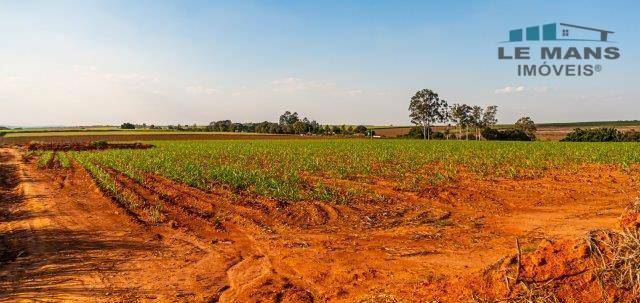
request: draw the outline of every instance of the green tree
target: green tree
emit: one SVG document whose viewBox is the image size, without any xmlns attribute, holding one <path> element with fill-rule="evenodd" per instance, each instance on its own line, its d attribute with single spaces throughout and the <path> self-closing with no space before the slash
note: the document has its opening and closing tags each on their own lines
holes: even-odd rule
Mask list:
<svg viewBox="0 0 640 303">
<path fill-rule="evenodd" d="M 493 105 L 489 106 L 487 106 L 483 114 L 483 121 L 484 127 L 490 127 L 496 125 L 498 121 L 496 117 L 497 113 L 497 106 Z"/>
<path fill-rule="evenodd" d="M 537 130 L 537 128 L 533 120 L 529 117 L 523 117 L 518 119 L 514 125 L 515 130 L 520 130 L 524 132 L 533 140 L 535 139 L 535 134 Z"/>
<path fill-rule="evenodd" d="M 359 125 L 355 127 L 354 132 L 360 134 L 365 134 L 367 131 L 367 127 L 366 127 L 362 125 Z"/>
<path fill-rule="evenodd" d="M 438 94 L 428 89 L 424 89 L 419 91 L 411 98 L 409 107 L 411 122 L 422 127 L 423 135 L 423 139 L 430 139 L 430 128 L 435 123 L 442 122 L 446 122 L 448 119 L 447 104 L 445 100 L 439 98 Z"/>
<path fill-rule="evenodd" d="M 305 134 L 307 131 L 307 126 L 304 122 L 300 121 L 297 121 L 293 123 L 292 128 L 295 134 Z"/>
<path fill-rule="evenodd" d="M 135 129 L 135 125 L 131 123 L 126 122 L 124 123 L 120 126 L 122 130 L 123 129 Z"/>
<path fill-rule="evenodd" d="M 287 111 L 281 115 L 279 119 L 279 124 L 282 125 L 287 125 L 291 126 L 292 125 L 296 122 L 299 121 L 298 113 L 296 112 L 292 113 L 289 111 Z"/>
<path fill-rule="evenodd" d="M 481 107 L 476 105 L 477 106 L 472 106 L 470 114 L 470 123 L 474 128 L 475 132 L 476 140 L 479 140 L 480 136 L 480 130 L 485 127 L 484 126 L 484 121 L 483 119 L 484 111 Z"/>
<path fill-rule="evenodd" d="M 450 117 L 453 122 L 458 126 L 460 137 L 462 137 L 462 129 L 464 128 L 466 129 L 470 123 L 471 119 L 470 120 L 471 112 L 472 108 L 468 105 L 464 104 L 459 104 L 455 103 L 451 108 L 450 113 Z"/>
</svg>

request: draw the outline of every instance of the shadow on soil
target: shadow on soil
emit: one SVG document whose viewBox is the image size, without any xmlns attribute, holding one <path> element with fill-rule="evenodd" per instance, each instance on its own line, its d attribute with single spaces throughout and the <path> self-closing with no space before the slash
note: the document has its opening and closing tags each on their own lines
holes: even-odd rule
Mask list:
<svg viewBox="0 0 640 303">
<path fill-rule="evenodd" d="M 43 296 L 49 298 L 64 298 L 69 296 L 90 298 L 105 297 L 111 295 L 132 293 L 143 294 L 145 290 L 130 288 L 113 289 L 115 288 L 95 289 L 83 287 L 83 282 L 76 277 L 86 276 L 99 271 L 102 276 L 109 276 L 123 271 L 118 267 L 118 254 L 123 256 L 136 253 L 136 251 L 145 251 L 157 249 L 154 244 L 125 241 L 117 239 L 106 239 L 100 234 L 79 233 L 56 229 L 39 231 L 25 230 L 17 230 L 12 233 L 2 235 L 4 248 L 0 262 L 0 297 L 0 301 L 23 299 L 33 299 L 37 296 Z M 22 243 L 25 239 L 33 243 Z M 113 258 L 115 252 L 117 258 Z"/>
<path fill-rule="evenodd" d="M 146 251 L 160 250 L 160 246 L 152 242 L 126 241 L 126 237 L 110 238 L 98 233 L 80 232 L 64 229 L 32 229 L 30 220 L 49 217 L 50 213 L 33 213 L 20 206 L 25 200 L 19 187 L 18 166 L 9 162 L 7 154 L 0 154 L 0 237 L 0 302 L 16 301 L 41 298 L 57 301 L 64 301 L 68 297 L 83 298 L 87 301 L 106 300 L 112 295 L 120 294 L 120 296 L 131 294 L 132 300 L 145 294 L 145 290 L 133 288 L 96 288 L 86 287 L 80 278 L 87 275 L 93 279 L 100 279 L 90 274 L 99 272 L 101 277 L 110 277 L 118 272 L 122 273 L 122 268 L 117 268 L 119 257 Z M 109 285 L 108 281 L 103 281 L 107 283 L 89 283 Z"/>
</svg>

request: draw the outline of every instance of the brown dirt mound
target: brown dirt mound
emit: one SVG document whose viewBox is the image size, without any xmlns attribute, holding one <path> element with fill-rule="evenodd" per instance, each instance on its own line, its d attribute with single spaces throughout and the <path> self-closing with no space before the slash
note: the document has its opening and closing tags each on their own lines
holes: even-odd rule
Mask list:
<svg viewBox="0 0 640 303">
<path fill-rule="evenodd" d="M 139 142 L 133 143 L 111 143 L 96 141 L 92 142 L 72 143 L 55 143 L 35 142 L 31 142 L 26 144 L 26 148 L 33 151 L 36 150 L 63 151 L 68 151 L 72 150 L 77 151 L 96 150 L 117 149 L 147 149 L 153 147 L 153 145 L 140 143 Z"/>
<path fill-rule="evenodd" d="M 425 298 L 436 299 L 440 302 L 459 302 L 471 299 L 475 302 L 638 302 L 640 298 L 640 218 L 640 198 L 626 209 L 621 218 L 622 231 L 604 230 L 595 230 L 588 233 L 584 239 L 568 239 L 557 241 L 543 240 L 534 251 L 522 252 L 518 241 L 516 240 L 516 253 L 502 259 L 495 264 L 478 273 L 454 278 L 427 282 L 423 290 Z"/>
</svg>

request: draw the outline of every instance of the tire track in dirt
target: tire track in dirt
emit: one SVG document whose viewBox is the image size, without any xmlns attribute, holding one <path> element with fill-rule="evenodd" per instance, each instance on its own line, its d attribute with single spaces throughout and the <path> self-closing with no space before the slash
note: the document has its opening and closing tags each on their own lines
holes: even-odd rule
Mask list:
<svg viewBox="0 0 640 303">
<path fill-rule="evenodd" d="M 14 156 L 6 150 L 0 150 L 0 201 L 2 205 L 0 216 L 4 222 L 10 220 L 12 216 L 16 215 L 16 205 L 20 203 L 24 200 L 23 191 L 20 185 L 20 176 L 18 170 L 18 163 Z M 16 251 L 16 243 L 3 232 L 0 236 L 0 266 L 13 261 L 18 257 L 24 253 L 24 251 Z"/>
<path fill-rule="evenodd" d="M 22 169 L 19 154 L 13 150 L 5 149 L 0 150 L 2 163 L 1 175 L 3 179 L 13 180 L 13 188 L 2 187 L 2 210 L 9 210 L 2 223 L 1 231 L 6 251 L 20 251 L 10 262 L 1 265 L 0 290 L 0 294 L 7 299 L 30 298 L 32 291 L 43 288 L 51 291 L 45 297 L 71 301 L 74 294 L 90 293 L 94 291 L 90 285 L 95 285 L 100 283 L 95 276 L 87 275 L 80 277 L 74 277 L 74 273 L 80 271 L 81 265 L 71 263 L 69 256 L 75 250 L 70 245 L 76 245 L 74 237 L 74 231 L 64 226 L 56 224 L 52 215 L 52 211 L 40 203 L 41 198 L 34 192 L 34 183 L 38 181 L 33 176 L 25 174 Z M 69 255 L 48 256 L 51 252 L 63 251 Z M 6 199 L 6 192 L 12 192 L 12 199 Z M 61 239 L 59 235 L 68 235 L 68 238 Z"/>
<path fill-rule="evenodd" d="M 223 286 L 226 274 L 224 264 L 231 264 L 232 254 L 219 251 L 204 253 L 199 247 L 199 242 L 167 228 L 145 226 L 137 223 L 115 203 L 103 196 L 85 171 L 80 169 L 62 170 L 58 169 L 36 170 L 35 165 L 21 162 L 18 152 L 10 149 L 0 149 L 0 247 L 3 257 L 0 263 L 0 302 L 44 301 L 49 302 L 141 302 L 151 301 L 172 302 L 208 302 L 217 298 L 215 291 Z"/>
</svg>

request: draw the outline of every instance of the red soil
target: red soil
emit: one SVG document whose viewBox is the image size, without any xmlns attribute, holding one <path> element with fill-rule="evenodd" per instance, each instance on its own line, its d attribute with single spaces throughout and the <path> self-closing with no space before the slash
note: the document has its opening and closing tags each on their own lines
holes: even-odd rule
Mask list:
<svg viewBox="0 0 640 303">
<path fill-rule="evenodd" d="M 122 143 L 92 142 L 64 143 L 31 142 L 25 145 L 26 149 L 32 151 L 39 150 L 62 151 L 71 151 L 69 150 L 78 151 L 97 150 L 114 149 L 147 149 L 154 146 L 149 144 L 135 143 Z"/>
<path fill-rule="evenodd" d="M 34 261 L 29 255 L 55 261 L 59 256 L 55 249 L 70 246 L 81 239 L 72 235 L 47 250 L 37 251 L 35 244 L 43 240 L 38 233 L 59 225 L 92 235 L 92 242 L 115 238 L 156 247 L 140 251 L 123 246 L 111 251 L 99 249 L 78 252 L 70 258 L 79 263 L 79 268 L 64 274 L 76 279 L 55 289 L 68 300 L 128 301 L 147 300 L 150 294 L 158 301 L 198 302 L 202 301 L 239 302 L 422 302 L 433 300 L 440 302 L 490 301 L 507 298 L 515 300 L 527 295 L 553 295 L 566 302 L 601 302 L 604 298 L 594 273 L 594 257 L 583 238 L 593 228 L 617 228 L 621 212 L 640 190 L 639 171 L 622 172 L 611 166 L 587 166 L 578 171 L 551 171 L 541 178 L 525 180 L 481 180 L 469 174 L 437 188 L 426 188 L 418 192 L 404 191 L 399 185 L 380 181 L 365 185 L 349 180 L 351 186 L 367 187 L 387 198 L 374 201 L 355 201 L 345 204 L 311 201 L 285 203 L 213 186 L 208 193 L 150 174 L 142 184 L 115 171 L 108 170 L 128 200 L 116 202 L 100 195 L 83 169 L 36 171 L 32 164 L 21 164 L 15 151 L 4 149 L 1 154 L 29 177 L 20 179 L 20 186 L 39 180 L 37 185 L 29 185 L 19 202 L 11 203 L 12 213 L 20 212 L 30 215 L 10 223 L 0 221 L 0 230 L 4 233 L 19 229 L 17 224 L 27 224 L 44 220 L 38 209 L 46 206 L 49 225 L 36 225 L 7 244 L 11 251 L 22 250 L 30 252 L 0 267 L 0 289 L 9 289 L 3 295 L 9 298 L 50 298 L 28 285 L 47 282 L 55 275 L 44 277 L 29 269 L 13 276 L 20 266 Z M 85 264 L 86 256 L 114 259 L 112 271 L 104 272 Z M 629 292 L 604 286 L 619 301 L 630 301 Z M 50 261 L 41 261 L 54 270 L 63 265 Z M 522 251 L 517 255 L 516 238 Z M 138 204 L 132 209 L 126 201 Z"/>
</svg>

